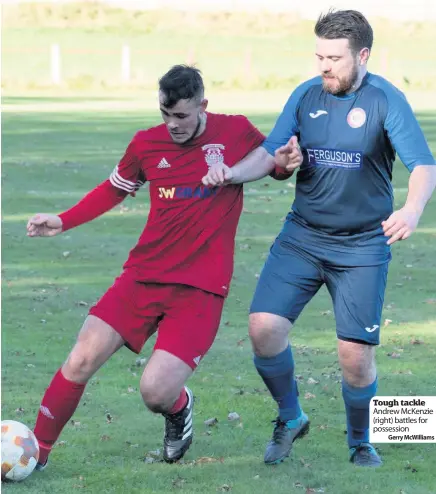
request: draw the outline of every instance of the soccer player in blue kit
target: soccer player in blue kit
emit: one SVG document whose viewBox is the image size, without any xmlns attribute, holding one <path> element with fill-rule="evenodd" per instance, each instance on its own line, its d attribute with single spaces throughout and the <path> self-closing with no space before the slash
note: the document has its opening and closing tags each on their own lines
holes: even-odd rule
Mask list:
<svg viewBox="0 0 436 494">
<path fill-rule="evenodd" d="M 366 68 L 373 42 L 373 31 L 365 17 L 356 10 L 329 11 L 319 18 L 315 26 L 317 59 L 320 76 L 303 83 L 293 91 L 267 140 L 249 159 L 231 168 L 212 168 L 203 180 L 205 185 L 220 185 L 250 181 L 260 178 L 255 169 L 262 160 L 269 160 L 273 169 L 286 155 L 296 153 L 298 139 L 304 159 L 297 175 L 295 199 L 282 230 L 272 246 L 258 283 L 250 310 L 249 331 L 254 351 L 255 366 L 278 405 L 279 411 L 271 440 L 267 446 L 264 459 L 266 464 L 278 464 L 289 455 L 294 441 L 309 431 L 309 419 L 300 407 L 292 353 L 287 335 L 304 307 L 325 283 L 331 296 L 335 313 L 339 360 L 343 374 L 342 389 L 347 421 L 347 435 L 350 461 L 359 466 L 377 467 L 383 462 L 369 440 L 369 404 L 377 389 L 375 348 L 379 343 L 381 316 L 392 244 L 409 237 L 416 227 L 424 208 L 436 185 L 436 164 L 411 108 L 402 93 L 382 77 L 369 73 Z M 409 187 L 406 204 L 393 213 L 392 168 L 397 154 L 410 172 Z M 292 174 L 296 167 L 288 164 L 284 173 Z"/>
</svg>

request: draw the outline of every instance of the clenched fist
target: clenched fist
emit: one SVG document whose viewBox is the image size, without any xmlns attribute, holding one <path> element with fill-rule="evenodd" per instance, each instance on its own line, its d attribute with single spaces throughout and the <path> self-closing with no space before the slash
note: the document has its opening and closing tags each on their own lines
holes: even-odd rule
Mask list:
<svg viewBox="0 0 436 494">
<path fill-rule="evenodd" d="M 303 158 L 299 144 L 296 136 L 292 136 L 286 145 L 282 146 L 275 151 L 274 161 L 277 166 L 284 168 L 287 172 L 292 173 L 299 167 L 300 167 L 303 161 Z"/>
<path fill-rule="evenodd" d="M 30 218 L 27 224 L 27 236 L 32 237 L 36 237 L 40 236 L 45 237 L 51 237 L 56 235 L 62 232 L 62 221 L 60 217 L 56 215 L 44 214 L 37 214 L 31 218 Z"/>
<path fill-rule="evenodd" d="M 202 179 L 203 185 L 208 186 L 212 186 L 212 187 L 225 185 L 229 184 L 233 176 L 231 168 L 223 164 L 217 164 L 210 167 L 208 173 Z"/>
</svg>

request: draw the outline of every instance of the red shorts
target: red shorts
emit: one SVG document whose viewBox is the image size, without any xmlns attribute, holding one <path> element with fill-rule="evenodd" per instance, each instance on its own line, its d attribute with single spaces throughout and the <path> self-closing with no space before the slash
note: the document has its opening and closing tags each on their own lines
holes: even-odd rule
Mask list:
<svg viewBox="0 0 436 494">
<path fill-rule="evenodd" d="M 193 287 L 180 284 L 162 284 L 138 282 L 130 271 L 126 270 L 116 279 L 114 283 L 97 303 L 90 309 L 89 313 L 101 319 L 117 331 L 126 342 L 126 346 L 138 354 L 147 340 L 157 331 L 157 338 L 154 349 L 164 350 L 176 356 L 195 369 L 214 341 L 220 322 L 224 301 L 224 297 Z"/>
</svg>

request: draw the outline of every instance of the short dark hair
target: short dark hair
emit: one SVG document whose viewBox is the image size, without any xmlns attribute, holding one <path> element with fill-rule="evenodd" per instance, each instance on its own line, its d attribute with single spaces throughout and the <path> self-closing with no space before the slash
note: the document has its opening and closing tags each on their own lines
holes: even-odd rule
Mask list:
<svg viewBox="0 0 436 494">
<path fill-rule="evenodd" d="M 371 50 L 373 42 L 373 31 L 369 23 L 362 13 L 354 10 L 331 10 L 326 14 L 321 14 L 317 21 L 314 29 L 316 36 L 326 39 L 337 39 L 344 38 L 348 39 L 351 50 L 357 53 L 363 48 L 367 48 Z"/>
<path fill-rule="evenodd" d="M 204 85 L 200 70 L 192 66 L 184 65 L 174 65 L 159 81 L 159 88 L 165 96 L 165 99 L 163 103 L 165 107 L 170 108 L 176 105 L 179 100 L 185 99 L 189 100 L 195 98 L 201 101 L 204 95 Z"/>
</svg>

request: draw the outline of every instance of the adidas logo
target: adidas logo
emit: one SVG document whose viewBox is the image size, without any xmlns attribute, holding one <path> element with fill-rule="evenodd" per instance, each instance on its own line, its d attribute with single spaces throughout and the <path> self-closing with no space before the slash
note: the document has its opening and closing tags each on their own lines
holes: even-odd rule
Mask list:
<svg viewBox="0 0 436 494">
<path fill-rule="evenodd" d="M 164 158 L 162 158 L 162 159 L 157 166 L 158 169 L 169 168 L 172 166 L 167 162 L 168 161 Z"/>
<path fill-rule="evenodd" d="M 42 405 L 41 404 L 40 409 L 41 413 L 46 416 L 46 417 L 50 419 L 54 419 L 55 418 L 52 414 L 48 408 Z"/>
</svg>

